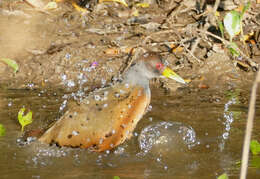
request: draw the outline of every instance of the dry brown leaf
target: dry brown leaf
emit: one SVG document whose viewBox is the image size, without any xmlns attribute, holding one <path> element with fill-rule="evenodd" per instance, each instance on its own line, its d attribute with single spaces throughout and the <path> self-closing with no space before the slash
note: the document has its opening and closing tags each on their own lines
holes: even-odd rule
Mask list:
<svg viewBox="0 0 260 179">
<path fill-rule="evenodd" d="M 128 4 L 124 1 L 126 0 L 99 0 L 99 3 L 106 2 L 117 2 L 127 7 L 128 7 Z"/>
<path fill-rule="evenodd" d="M 103 52 L 107 55 L 118 55 L 120 53 L 120 49 L 116 48 L 109 48 L 107 49 Z"/>
</svg>

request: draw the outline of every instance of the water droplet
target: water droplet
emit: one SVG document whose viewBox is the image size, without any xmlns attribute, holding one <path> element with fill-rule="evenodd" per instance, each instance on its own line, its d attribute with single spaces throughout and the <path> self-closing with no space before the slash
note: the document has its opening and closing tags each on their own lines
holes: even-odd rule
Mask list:
<svg viewBox="0 0 260 179">
<path fill-rule="evenodd" d="M 98 95 L 94 95 L 94 99 L 97 101 L 101 100 L 101 97 Z"/>
<path fill-rule="evenodd" d="M 106 84 L 106 80 L 102 78 L 101 81 L 102 86 L 104 87 Z"/>
<path fill-rule="evenodd" d="M 71 58 L 71 54 L 67 53 L 66 52 L 65 58 L 68 60 Z"/>
<path fill-rule="evenodd" d="M 223 135 L 223 139 L 228 139 L 229 134 L 230 133 L 226 132 L 224 133 L 223 133 L 222 137 Z"/>
<path fill-rule="evenodd" d="M 124 95 L 125 91 L 120 89 L 119 91 L 122 95 L 123 93 Z"/>
<path fill-rule="evenodd" d="M 62 81 L 65 81 L 67 78 L 66 74 L 62 74 L 61 77 Z"/>
<path fill-rule="evenodd" d="M 62 104 L 61 105 L 59 110 L 61 111 L 65 109 L 63 108 L 65 108 L 67 104 L 67 100 L 64 100 Z"/>
<path fill-rule="evenodd" d="M 72 135 L 76 136 L 79 135 L 79 132 L 75 131 L 72 131 Z"/>
<path fill-rule="evenodd" d="M 34 83 L 29 83 L 26 85 L 30 88 L 33 88 L 34 87 Z"/>
<path fill-rule="evenodd" d="M 74 87 L 75 86 L 75 82 L 72 80 L 68 80 L 67 82 L 67 86 L 70 87 Z"/>
</svg>

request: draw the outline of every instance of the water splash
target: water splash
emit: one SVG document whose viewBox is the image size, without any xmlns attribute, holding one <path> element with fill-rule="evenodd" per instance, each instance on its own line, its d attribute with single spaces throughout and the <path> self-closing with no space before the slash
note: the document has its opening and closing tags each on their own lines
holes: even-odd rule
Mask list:
<svg viewBox="0 0 260 179">
<path fill-rule="evenodd" d="M 195 132 L 192 127 L 183 125 L 182 123 L 176 122 L 161 122 L 153 124 L 152 124 L 143 129 L 140 134 L 138 139 L 139 141 L 139 145 L 142 151 L 146 153 L 149 152 L 162 154 L 162 153 L 166 154 L 169 152 L 177 152 L 183 150 L 188 149 L 194 145 L 195 145 L 196 140 L 196 136 Z"/>
</svg>

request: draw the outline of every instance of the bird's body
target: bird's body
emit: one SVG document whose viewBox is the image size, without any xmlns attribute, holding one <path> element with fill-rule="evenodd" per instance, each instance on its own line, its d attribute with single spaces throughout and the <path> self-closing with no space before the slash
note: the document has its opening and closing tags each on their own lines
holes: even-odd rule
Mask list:
<svg viewBox="0 0 260 179">
<path fill-rule="evenodd" d="M 127 139 L 131 138 L 133 130 L 134 130 L 138 122 L 146 111 L 151 99 L 151 94 L 149 86 L 149 81 L 151 78 L 158 77 L 164 70 L 159 56 L 152 53 L 144 55 L 126 74 L 122 83 L 118 83 L 110 87 L 95 91 L 87 97 L 79 104 L 75 103 L 71 105 L 69 109 L 51 128 L 47 130 L 39 140 L 45 143 L 55 143 L 61 146 L 65 146 L 85 148 L 91 147 L 94 151 L 102 151 L 111 149 L 122 143 Z M 175 80 L 182 80 L 178 75 Z"/>
</svg>

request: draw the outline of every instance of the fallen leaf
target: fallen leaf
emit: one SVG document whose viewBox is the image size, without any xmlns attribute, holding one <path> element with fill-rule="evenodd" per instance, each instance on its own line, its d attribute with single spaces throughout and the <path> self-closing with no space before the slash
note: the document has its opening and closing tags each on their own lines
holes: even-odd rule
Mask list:
<svg viewBox="0 0 260 179">
<path fill-rule="evenodd" d="M 244 34 L 243 40 L 246 41 L 247 41 L 254 36 L 254 32 L 251 32 L 249 33 L 245 35 Z"/>
<path fill-rule="evenodd" d="M 25 115 L 24 116 L 25 108 L 21 108 L 19 112 L 18 113 L 18 120 L 20 124 L 22 127 L 21 131 L 22 131 L 23 133 L 24 129 L 25 126 L 30 124 L 31 122 L 32 124 L 32 112 L 30 111 Z"/>
<path fill-rule="evenodd" d="M 122 53 L 130 53 L 133 49 L 133 47 L 121 47 L 120 50 Z"/>
<path fill-rule="evenodd" d="M 124 1 L 126 0 L 99 0 L 99 3 L 106 2 L 117 2 L 127 7 L 128 7 L 128 4 Z"/>
<path fill-rule="evenodd" d="M 134 6 L 144 8 L 148 8 L 149 6 L 149 4 L 147 3 L 138 3 Z"/>
<path fill-rule="evenodd" d="M 182 52 L 184 48 L 180 46 L 177 47 L 172 49 L 172 51 L 173 53 Z"/>
<path fill-rule="evenodd" d="M 208 85 L 204 84 L 200 84 L 199 83 L 198 88 L 203 89 L 208 89 L 210 87 Z"/>
<path fill-rule="evenodd" d="M 53 2 L 49 2 L 44 8 L 44 9 L 49 10 L 57 9 L 58 6 L 57 3 L 52 1 Z"/>
<path fill-rule="evenodd" d="M 72 5 L 75 9 L 83 14 L 87 13 L 88 11 L 84 8 L 81 7 L 74 2 L 71 2 Z"/>
<path fill-rule="evenodd" d="M 120 50 L 116 48 L 109 48 L 107 49 L 103 52 L 107 55 L 118 55 L 120 52 Z"/>
<path fill-rule="evenodd" d="M 17 62 L 13 60 L 8 58 L 0 58 L 0 60 L 7 64 L 9 67 L 13 68 L 15 74 L 18 70 L 19 68 L 19 67 L 17 63 L 15 63 Z"/>
</svg>

